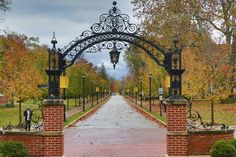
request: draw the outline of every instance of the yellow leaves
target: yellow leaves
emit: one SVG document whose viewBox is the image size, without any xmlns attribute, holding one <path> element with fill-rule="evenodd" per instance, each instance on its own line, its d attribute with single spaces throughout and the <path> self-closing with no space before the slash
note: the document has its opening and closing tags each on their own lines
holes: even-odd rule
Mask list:
<svg viewBox="0 0 236 157">
<path fill-rule="evenodd" d="M 24 43 L 25 39 L 20 36 L 16 36 L 11 35 L 4 39 L 5 42 L 4 42 L 3 46 L 5 50 L 4 60 L 3 67 L 1 73 L 2 78 L 3 82 L 1 88 L 5 95 L 9 97 L 13 95 L 21 99 L 36 97 L 40 96 L 40 91 L 37 87 L 38 84 L 42 83 L 42 77 L 37 70 L 34 63 L 35 61 L 27 49 L 27 48 Z"/>
<path fill-rule="evenodd" d="M 184 74 L 183 75 L 183 87 L 182 91 L 183 95 L 185 95 L 189 97 L 195 98 L 199 97 L 203 97 L 205 92 L 207 91 L 208 85 L 207 87 L 208 82 L 207 75 L 208 71 L 207 67 L 204 62 L 197 58 L 195 53 L 189 49 L 187 49 L 183 51 L 183 66 L 186 70 Z"/>
</svg>

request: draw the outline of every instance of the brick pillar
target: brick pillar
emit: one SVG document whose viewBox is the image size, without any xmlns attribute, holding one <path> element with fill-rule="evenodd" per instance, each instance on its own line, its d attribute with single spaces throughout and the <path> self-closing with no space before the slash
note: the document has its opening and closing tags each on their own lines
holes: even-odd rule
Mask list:
<svg viewBox="0 0 236 157">
<path fill-rule="evenodd" d="M 182 156 L 187 155 L 187 130 L 186 111 L 186 104 L 187 104 L 186 100 L 180 97 L 176 98 L 170 97 L 165 101 L 167 112 L 166 110 L 167 124 L 167 152 L 168 156 Z"/>
<path fill-rule="evenodd" d="M 44 140 L 44 156 L 63 156 L 64 154 L 64 136 L 63 132 L 64 122 L 64 101 L 61 99 L 46 99 L 48 100 L 44 100 L 43 104 L 44 120 L 44 128 L 43 132 Z"/>
</svg>

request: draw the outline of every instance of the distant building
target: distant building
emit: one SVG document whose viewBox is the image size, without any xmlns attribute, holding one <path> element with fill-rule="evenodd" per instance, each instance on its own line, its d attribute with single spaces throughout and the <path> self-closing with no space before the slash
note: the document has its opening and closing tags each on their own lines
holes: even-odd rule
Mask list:
<svg viewBox="0 0 236 157">
<path fill-rule="evenodd" d="M 0 105 L 7 104 L 8 100 L 7 96 L 6 98 L 1 92 L 0 95 Z"/>
</svg>

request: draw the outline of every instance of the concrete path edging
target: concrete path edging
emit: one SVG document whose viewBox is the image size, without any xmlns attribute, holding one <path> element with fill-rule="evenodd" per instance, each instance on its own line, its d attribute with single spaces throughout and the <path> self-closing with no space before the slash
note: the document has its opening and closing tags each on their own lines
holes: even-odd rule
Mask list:
<svg viewBox="0 0 236 157">
<path fill-rule="evenodd" d="M 104 101 L 102 102 L 94 108 L 89 111 L 86 112 L 82 115 L 71 122 L 64 127 L 64 129 L 65 129 L 72 126 L 76 123 L 81 120 L 83 120 L 87 118 L 97 111 L 100 107 L 108 101 L 111 97 L 109 97 Z M 71 116 L 73 116 L 72 114 Z"/>
</svg>

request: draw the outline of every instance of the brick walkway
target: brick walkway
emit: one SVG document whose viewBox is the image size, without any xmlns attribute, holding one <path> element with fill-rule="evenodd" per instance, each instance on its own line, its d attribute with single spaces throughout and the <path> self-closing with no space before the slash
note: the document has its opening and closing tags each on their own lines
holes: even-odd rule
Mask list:
<svg viewBox="0 0 236 157">
<path fill-rule="evenodd" d="M 75 156 L 88 157 L 161 157 L 165 156 L 166 152 L 166 129 L 158 127 L 154 122 L 150 121 L 135 111 L 125 102 L 121 96 L 113 96 L 110 100 L 99 109 L 96 113 L 86 120 L 79 123 L 75 127 L 69 128 L 65 130 L 65 157 Z"/>
</svg>

